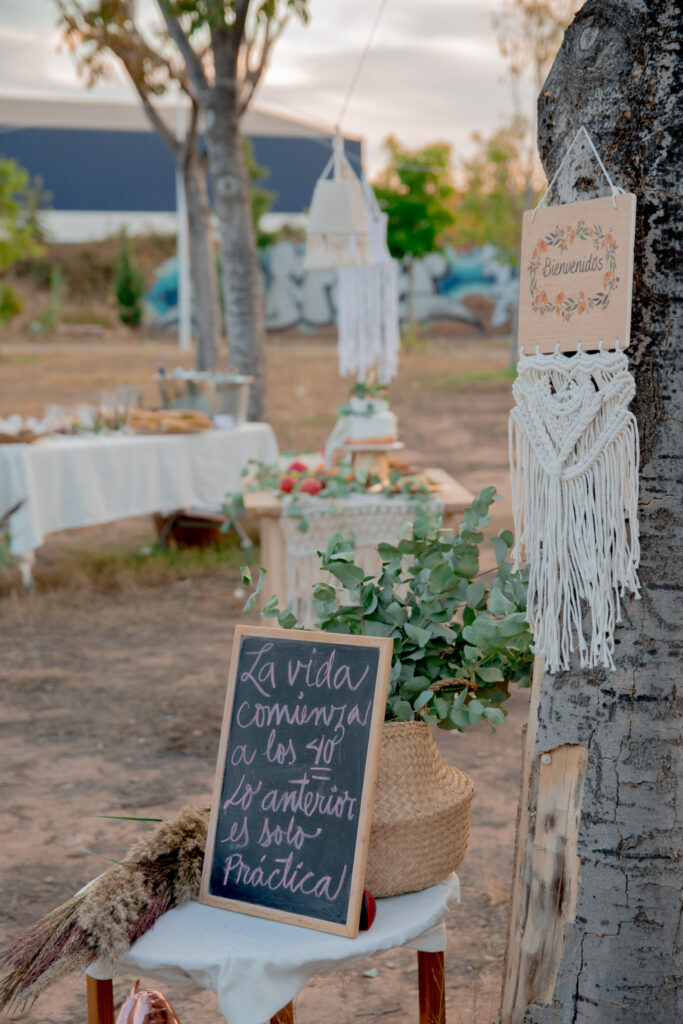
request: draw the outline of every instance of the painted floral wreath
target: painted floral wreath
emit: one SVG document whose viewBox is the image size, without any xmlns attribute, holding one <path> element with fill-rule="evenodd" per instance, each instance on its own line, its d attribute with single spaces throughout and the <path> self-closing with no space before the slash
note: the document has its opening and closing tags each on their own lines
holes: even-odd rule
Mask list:
<svg viewBox="0 0 683 1024">
<path fill-rule="evenodd" d="M 607 307 L 612 293 L 618 285 L 620 278 L 616 276 L 616 262 L 615 255 L 618 245 L 611 231 L 605 232 L 600 225 L 587 226 L 582 218 L 573 229 L 570 225 L 563 229 L 558 226 L 545 237 L 540 239 L 532 254 L 532 259 L 528 269 L 530 277 L 530 292 L 532 299 L 532 310 L 542 316 L 552 312 L 568 321 L 575 313 L 582 314 L 588 311 Z M 582 289 L 577 297 L 566 295 L 563 291 L 557 294 L 554 301 L 550 299 L 546 291 L 538 288 L 537 275 L 540 266 L 542 254 L 550 248 L 558 248 L 560 253 L 564 253 L 576 239 L 583 240 L 593 239 L 593 247 L 598 250 L 603 250 L 607 268 L 603 275 L 603 287 L 594 295 L 587 297 Z"/>
</svg>

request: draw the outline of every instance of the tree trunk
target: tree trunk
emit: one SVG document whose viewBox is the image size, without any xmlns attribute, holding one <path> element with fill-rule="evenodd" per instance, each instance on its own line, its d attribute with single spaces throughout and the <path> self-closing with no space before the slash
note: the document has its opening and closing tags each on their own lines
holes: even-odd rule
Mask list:
<svg viewBox="0 0 683 1024">
<path fill-rule="evenodd" d="M 677 687 L 680 679 L 681 499 L 680 458 L 683 415 L 682 300 L 676 290 L 676 237 L 681 218 L 676 136 L 680 104 L 680 16 L 676 0 L 588 0 L 570 27 L 539 98 L 539 148 L 549 179 L 581 123 L 585 123 L 614 181 L 638 196 L 630 364 L 638 388 L 634 406 L 641 439 L 640 506 L 642 601 L 626 599 L 615 639 L 617 672 L 576 670 L 536 679 L 527 739 L 512 908 L 501 1017 L 502 1024 L 672 1024 L 683 1019 L 680 964 L 683 813 L 680 761 L 683 706 Z M 565 165 L 553 201 L 569 202 L 607 193 L 604 179 L 584 144 Z"/>
<path fill-rule="evenodd" d="M 211 239 L 211 211 L 209 202 L 205 168 L 194 145 L 183 168 L 183 175 L 186 197 L 188 219 L 190 262 L 195 330 L 195 356 L 196 368 L 201 371 L 211 369 L 217 365 L 217 337 L 220 318 L 218 299 L 215 256 Z"/>
<path fill-rule="evenodd" d="M 249 407 L 249 419 L 265 419 L 265 329 L 263 305 L 249 192 L 250 184 L 243 152 L 234 89 L 218 82 L 204 94 L 204 116 L 211 175 L 214 187 L 214 205 L 219 225 L 222 283 L 230 364 L 236 366 L 239 371 L 254 376 Z"/>
</svg>

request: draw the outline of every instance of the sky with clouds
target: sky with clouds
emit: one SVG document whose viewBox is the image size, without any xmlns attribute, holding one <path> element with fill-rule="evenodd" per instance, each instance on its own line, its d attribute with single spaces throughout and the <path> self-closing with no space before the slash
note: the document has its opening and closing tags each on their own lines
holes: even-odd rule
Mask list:
<svg viewBox="0 0 683 1024">
<path fill-rule="evenodd" d="M 365 138 L 366 160 L 372 173 L 382 163 L 382 140 L 391 133 L 413 148 L 437 140 L 450 142 L 455 157 L 471 152 L 473 131 L 492 132 L 512 115 L 510 87 L 505 78 L 505 64 L 499 54 L 490 18 L 501 0 L 388 0 L 341 127 L 347 133 Z M 256 103 L 267 110 L 330 128 L 337 122 L 342 103 L 377 11 L 377 0 L 309 0 L 310 20 L 306 27 L 292 20 L 277 44 Z M 70 54 L 60 49 L 54 0 L 2 0 L 0 7 L 0 95 L 77 97 L 85 93 Z M 89 95 L 90 100 L 132 98 L 132 91 L 121 75 L 98 85 Z M 155 0 L 137 0 L 142 18 L 154 18 Z"/>
</svg>

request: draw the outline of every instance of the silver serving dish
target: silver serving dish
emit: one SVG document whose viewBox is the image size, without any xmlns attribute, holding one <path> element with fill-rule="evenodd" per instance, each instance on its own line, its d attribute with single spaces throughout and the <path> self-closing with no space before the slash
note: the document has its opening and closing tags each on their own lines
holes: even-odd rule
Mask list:
<svg viewBox="0 0 683 1024">
<path fill-rule="evenodd" d="M 222 415 L 233 417 L 236 427 L 246 420 L 249 395 L 253 377 L 234 373 L 199 372 L 187 371 L 182 374 L 157 375 L 156 379 L 163 407 L 171 409 L 188 409 L 199 410 L 211 417 Z"/>
</svg>

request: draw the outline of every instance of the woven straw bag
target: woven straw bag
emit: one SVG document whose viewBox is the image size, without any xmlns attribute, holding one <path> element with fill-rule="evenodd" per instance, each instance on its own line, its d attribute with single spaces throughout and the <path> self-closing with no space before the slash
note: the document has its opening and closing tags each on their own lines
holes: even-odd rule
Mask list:
<svg viewBox="0 0 683 1024">
<path fill-rule="evenodd" d="M 365 888 L 376 897 L 386 897 L 424 889 L 438 882 L 457 868 L 463 860 L 468 845 L 470 812 L 474 788 L 471 779 L 456 768 L 445 763 L 427 724 L 418 722 L 384 722 L 365 882 Z"/>
</svg>

